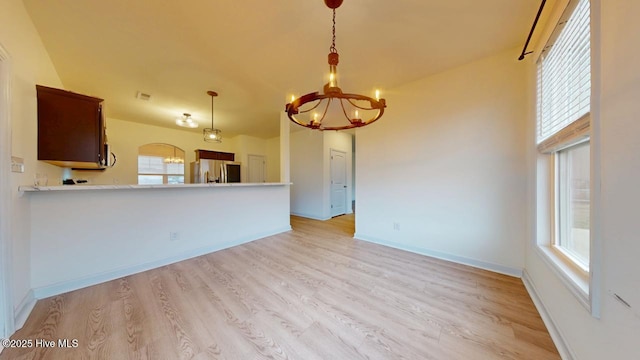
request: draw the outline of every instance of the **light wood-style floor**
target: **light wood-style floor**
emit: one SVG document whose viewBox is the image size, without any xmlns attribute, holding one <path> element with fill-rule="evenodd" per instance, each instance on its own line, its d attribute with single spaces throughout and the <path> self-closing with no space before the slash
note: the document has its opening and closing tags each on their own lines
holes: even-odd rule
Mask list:
<svg viewBox="0 0 640 360">
<path fill-rule="evenodd" d="M 505 276 L 353 239 L 353 216 L 343 216 L 324 222 L 292 217 L 293 231 L 185 261 L 39 301 L 24 327 L 11 338 L 16 339 L 77 340 L 78 348 L 57 348 L 4 349 L 0 359 L 343 359 L 560 359 L 556 349 L 520 279 Z"/>
</svg>

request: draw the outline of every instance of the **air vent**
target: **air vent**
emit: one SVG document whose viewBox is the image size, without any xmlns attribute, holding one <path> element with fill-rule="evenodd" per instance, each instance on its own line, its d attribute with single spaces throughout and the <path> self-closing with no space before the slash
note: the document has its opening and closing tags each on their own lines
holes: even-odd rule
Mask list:
<svg viewBox="0 0 640 360">
<path fill-rule="evenodd" d="M 151 97 L 151 95 L 138 91 L 136 95 L 136 98 L 144 101 L 150 101 Z"/>
</svg>

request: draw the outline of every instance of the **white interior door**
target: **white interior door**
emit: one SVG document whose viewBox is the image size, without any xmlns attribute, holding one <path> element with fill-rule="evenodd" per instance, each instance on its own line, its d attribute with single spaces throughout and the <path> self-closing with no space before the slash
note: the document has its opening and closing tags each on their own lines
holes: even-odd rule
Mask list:
<svg viewBox="0 0 640 360">
<path fill-rule="evenodd" d="M 260 155 L 248 155 L 248 178 L 249 176 L 248 182 L 253 183 L 261 183 L 266 182 L 266 161 L 264 156 Z"/>
<path fill-rule="evenodd" d="M 331 149 L 330 169 L 331 177 L 331 217 L 346 214 L 347 188 L 347 173 L 346 168 L 347 164 L 346 157 L 346 153 L 338 150 Z"/>
</svg>

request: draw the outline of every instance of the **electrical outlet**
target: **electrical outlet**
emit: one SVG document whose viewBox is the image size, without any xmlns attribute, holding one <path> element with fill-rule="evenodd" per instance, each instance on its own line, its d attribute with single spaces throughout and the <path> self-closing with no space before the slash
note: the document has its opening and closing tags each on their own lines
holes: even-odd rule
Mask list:
<svg viewBox="0 0 640 360">
<path fill-rule="evenodd" d="M 24 159 L 22 158 L 12 156 L 11 159 L 11 171 L 17 173 L 24 173 Z"/>
<path fill-rule="evenodd" d="M 394 222 L 393 224 L 393 228 L 395 231 L 399 231 L 400 229 L 400 223 L 398 222 Z"/>
<path fill-rule="evenodd" d="M 178 232 L 170 232 L 170 241 L 178 241 L 180 238 L 180 236 Z"/>
</svg>

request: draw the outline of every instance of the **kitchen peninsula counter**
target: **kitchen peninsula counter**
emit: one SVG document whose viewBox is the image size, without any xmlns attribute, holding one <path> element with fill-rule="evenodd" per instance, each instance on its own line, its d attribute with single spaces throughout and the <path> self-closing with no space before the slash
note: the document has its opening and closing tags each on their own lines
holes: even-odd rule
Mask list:
<svg viewBox="0 0 640 360">
<path fill-rule="evenodd" d="M 207 184 L 201 183 L 197 184 L 174 184 L 140 185 L 136 184 L 120 185 L 116 184 L 110 185 L 79 184 L 71 185 L 39 186 L 20 186 L 18 190 L 21 192 L 37 192 L 60 191 L 76 191 L 99 190 L 121 190 L 144 189 L 187 189 L 210 188 L 248 187 L 282 186 L 291 185 L 291 183 L 205 183 Z"/>
<path fill-rule="evenodd" d="M 290 230 L 290 183 L 209 183 L 204 184 L 146 185 L 101 185 L 87 184 L 44 186 L 22 186 L 18 189 L 27 200 L 25 210 L 29 217 L 32 272 L 31 276 L 35 299 L 40 299 L 122 277 L 252 241 Z"/>
</svg>

